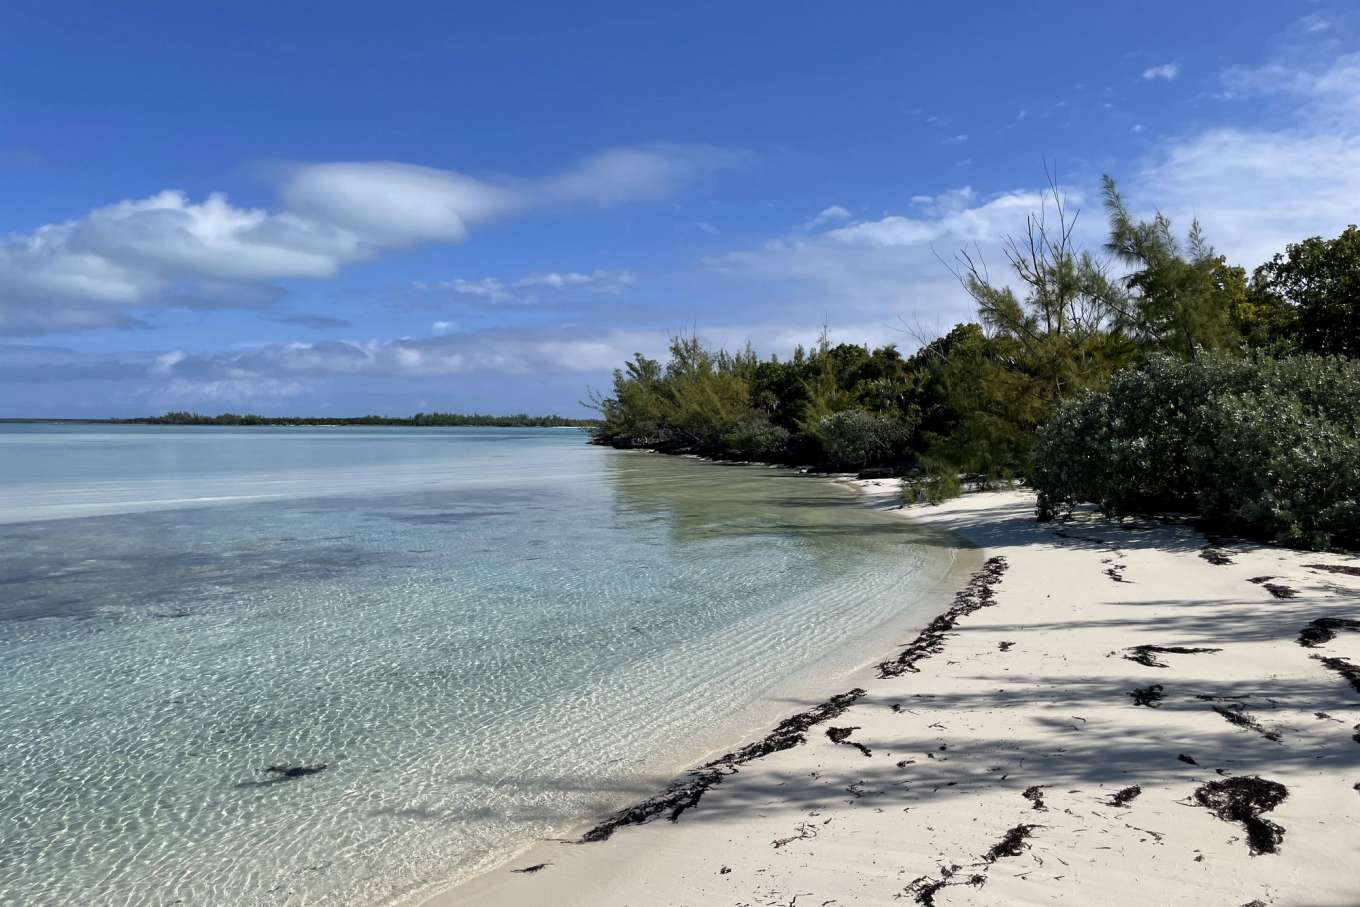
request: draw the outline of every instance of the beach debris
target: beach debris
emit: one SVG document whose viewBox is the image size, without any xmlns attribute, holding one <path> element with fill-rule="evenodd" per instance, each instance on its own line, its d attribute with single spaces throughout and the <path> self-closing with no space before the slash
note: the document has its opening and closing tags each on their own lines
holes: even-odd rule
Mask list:
<svg viewBox="0 0 1360 907">
<path fill-rule="evenodd" d="M 1275 599 L 1291 599 L 1297 596 L 1297 591 L 1289 587 L 1279 584 L 1267 582 L 1262 585 Z"/>
<path fill-rule="evenodd" d="M 806 742 L 806 733 L 814 726 L 837 718 L 867 694 L 861 687 L 831 697 L 808 711 L 798 713 L 785 719 L 763 738 L 690 771 L 656 795 L 617 812 L 582 835 L 578 843 L 588 843 L 607 840 L 619 827 L 648 823 L 663 814 L 674 823 L 687 810 L 695 807 L 707 791 L 738 771 L 739 767 L 766 756 L 801 745 Z"/>
<path fill-rule="evenodd" d="M 533 874 L 538 872 L 553 864 L 549 862 L 545 862 L 517 869 L 512 869 L 510 872 L 520 874 Z"/>
<path fill-rule="evenodd" d="M 1319 711 L 1315 711 L 1314 714 L 1318 720 L 1324 720 L 1333 721 L 1339 723 L 1345 723 L 1340 719 L 1336 718 L 1325 712 Z"/>
<path fill-rule="evenodd" d="M 1123 577 L 1123 572 L 1125 569 L 1124 565 L 1116 564 L 1112 564 L 1102 572 L 1117 583 L 1131 583 Z M 1102 563 L 1112 563 L 1108 559 Z"/>
<path fill-rule="evenodd" d="M 951 880 L 961 867 L 957 865 L 946 867 L 940 867 L 941 879 L 935 879 L 925 876 L 918 877 L 907 886 L 905 893 L 912 895 L 915 902 L 923 907 L 935 907 L 935 897 L 938 892 L 951 884 Z"/>
<path fill-rule="evenodd" d="M 1280 783 L 1255 776 L 1243 776 L 1209 782 L 1196 789 L 1194 796 L 1197 803 L 1213 812 L 1221 820 L 1242 824 L 1246 828 L 1249 850 L 1253 855 L 1277 853 L 1286 830 L 1272 821 L 1261 818 L 1262 814 L 1273 810 L 1288 797 L 1287 788 Z"/>
<path fill-rule="evenodd" d="M 1029 824 L 1020 824 L 1008 830 L 1003 838 L 997 843 L 991 847 L 983 859 L 988 863 L 993 863 L 1000 858 L 1019 856 L 1028 846 L 1026 842 L 1040 826 Z"/>
<path fill-rule="evenodd" d="M 1313 620 L 1300 631 L 1298 641 L 1299 645 L 1310 648 L 1314 648 L 1331 641 L 1336 637 L 1338 631 L 1353 631 L 1360 632 L 1360 620 L 1348 618 L 1325 617 Z"/>
<path fill-rule="evenodd" d="M 939 867 L 939 879 L 926 876 L 918 877 L 907 886 L 904 893 L 911 895 L 916 903 L 925 907 L 934 907 L 936 895 L 944 888 L 959 885 L 982 887 L 988 881 L 983 873 L 974 873 L 965 879 L 954 880 L 962 867 L 958 864 Z M 1008 830 L 1003 838 L 983 855 L 981 864 L 972 864 L 976 866 L 985 864 L 984 869 L 1004 857 L 1019 856 L 1028 847 L 1027 840 L 1040 825 L 1020 824 Z"/>
<path fill-rule="evenodd" d="M 275 775 L 280 779 L 288 780 L 300 778 L 320 773 L 328 768 L 327 763 L 317 765 L 272 765 L 266 768 L 266 772 Z"/>
<path fill-rule="evenodd" d="M 1117 807 L 1123 807 L 1128 805 L 1131 801 L 1139 796 L 1142 792 L 1142 788 L 1136 784 L 1122 789 L 1111 796 L 1109 805 Z"/>
<path fill-rule="evenodd" d="M 917 663 L 942 651 L 946 636 L 956 625 L 960 619 L 982 608 L 995 604 L 995 587 L 1001 580 L 1008 567 L 1006 559 L 1000 555 L 987 560 L 982 567 L 956 595 L 952 606 L 945 612 L 939 615 L 894 659 L 881 663 L 878 667 L 878 677 L 891 678 L 918 671 Z"/>
<path fill-rule="evenodd" d="M 788 837 L 776 839 L 772 842 L 772 848 L 778 849 L 792 842 L 817 837 L 817 830 L 815 826 L 811 826 L 804 822 L 797 826 L 797 834 Z"/>
<path fill-rule="evenodd" d="M 731 867 L 724 865 L 722 865 L 719 870 L 720 875 L 730 874 L 732 871 Z"/>
<path fill-rule="evenodd" d="M 1213 705 L 1212 709 L 1230 723 L 1240 728 L 1253 731 L 1274 742 L 1282 742 L 1282 735 L 1277 731 L 1269 730 L 1262 726 L 1259 721 L 1245 711 L 1241 703 L 1234 706 Z"/>
<path fill-rule="evenodd" d="M 1318 564 L 1304 564 L 1304 568 L 1325 572 L 1350 576 L 1355 576 L 1360 577 L 1360 567 L 1347 565 L 1340 565 Z"/>
<path fill-rule="evenodd" d="M 1190 765 L 1198 766 L 1200 764 L 1193 757 L 1185 754 L 1180 754 L 1177 756 L 1178 760 Z"/>
<path fill-rule="evenodd" d="M 826 732 L 826 736 L 835 744 L 843 744 L 857 748 L 866 757 L 871 756 L 871 749 L 867 746 L 849 739 L 852 733 L 861 728 L 858 726 L 850 727 L 829 727 Z"/>
<path fill-rule="evenodd" d="M 1151 708 L 1159 707 L 1164 697 L 1164 687 L 1160 684 L 1152 684 L 1144 688 L 1136 688 L 1128 694 L 1133 700 L 1135 706 L 1143 706 Z"/>
<path fill-rule="evenodd" d="M 1220 548 L 1209 546 L 1202 549 L 1199 554 L 1199 557 L 1215 565 L 1229 565 L 1233 563 L 1230 552 Z"/>
<path fill-rule="evenodd" d="M 998 649 L 1002 652 L 1008 652 L 1016 643 L 1012 641 L 1002 641 L 998 643 Z"/>
<path fill-rule="evenodd" d="M 1040 811 L 1046 811 L 1047 809 L 1043 797 L 1043 785 L 1035 785 L 1028 788 L 1022 792 L 1022 797 L 1032 803 L 1032 809 Z"/>
<path fill-rule="evenodd" d="M 1326 657 L 1314 654 L 1313 658 L 1321 662 L 1324 666 L 1340 675 L 1343 679 L 1347 680 L 1356 691 L 1360 693 L 1360 667 L 1342 657 Z"/>
<path fill-rule="evenodd" d="M 1264 575 L 1256 577 L 1250 578 L 1249 577 L 1248 582 L 1259 585 L 1275 578 L 1273 575 Z"/>
<path fill-rule="evenodd" d="M 1221 648 L 1190 647 L 1147 645 L 1141 645 L 1126 649 L 1125 659 L 1150 667 L 1166 668 L 1170 667 L 1156 658 L 1157 654 L 1204 654 L 1221 652 Z"/>
</svg>

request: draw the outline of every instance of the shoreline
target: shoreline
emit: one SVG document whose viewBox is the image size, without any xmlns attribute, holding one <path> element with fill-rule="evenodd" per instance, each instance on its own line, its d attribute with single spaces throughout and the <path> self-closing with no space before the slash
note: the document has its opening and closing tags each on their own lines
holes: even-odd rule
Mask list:
<svg viewBox="0 0 1360 907">
<path fill-rule="evenodd" d="M 823 696 L 830 685 L 852 687 L 869 679 L 884 653 L 883 639 L 911 639 L 934 616 L 939 602 L 948 601 L 982 561 L 979 548 L 947 531 L 912 526 L 948 548 L 950 561 L 944 575 L 909 591 L 909 597 L 890 617 L 859 630 L 814 660 L 799 666 L 758 692 L 747 705 L 706 730 L 678 761 L 655 767 L 651 784 L 659 790 L 691 770 L 769 732 L 770 728 L 788 716 L 791 702 L 807 702 Z M 462 892 L 482 879 L 507 870 L 512 863 L 534 860 L 536 854 L 582 836 L 613 814 L 628 809 L 639 796 L 632 793 L 614 798 L 614 805 L 582 818 L 561 830 L 561 837 L 533 841 L 469 876 L 422 888 L 392 902 L 390 907 L 441 907 L 461 903 Z M 825 475 L 797 473 L 799 477 L 822 481 L 846 490 L 845 508 L 871 507 L 853 474 Z M 706 463 L 742 468 L 779 469 L 794 475 L 794 469 L 765 463 L 741 463 L 686 456 Z M 637 452 L 666 456 L 649 450 Z"/>
<path fill-rule="evenodd" d="M 1360 618 L 1360 560 L 1240 542 L 1212 544 L 1187 527 L 1151 523 L 1118 524 L 1085 513 L 1071 523 L 1038 524 L 1027 492 L 974 493 L 936 507 L 906 507 L 903 516 L 976 543 L 983 558 L 1004 557 L 1009 569 L 988 586 L 995 599 L 903 647 L 900 639 L 884 640 L 882 658 L 929 650 L 895 676 L 868 678 L 861 693 L 800 728 L 797 742 L 699 768 L 721 773 L 671 822 L 650 807 L 594 844 L 540 842 L 494 870 L 417 902 L 429 905 L 665 904 L 1116 903 L 1355 905 L 1360 888 L 1360 841 L 1347 832 L 1360 822 L 1360 679 L 1346 672 L 1360 662 L 1360 633 L 1335 632 L 1314 647 L 1298 641 L 1303 627 L 1351 629 Z M 869 506 L 886 506 L 897 482 L 860 479 Z M 789 712 L 815 713 L 816 701 Z M 1164 880 L 1149 889 L 1146 873 Z"/>
</svg>

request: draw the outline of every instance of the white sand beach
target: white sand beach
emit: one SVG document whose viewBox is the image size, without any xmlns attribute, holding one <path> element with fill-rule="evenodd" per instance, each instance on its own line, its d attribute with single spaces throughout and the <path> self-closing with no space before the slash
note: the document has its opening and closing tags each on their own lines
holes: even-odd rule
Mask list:
<svg viewBox="0 0 1360 907">
<path fill-rule="evenodd" d="M 954 602 L 940 601 L 942 618 L 916 638 L 883 638 L 883 660 L 896 668 L 862 670 L 817 700 L 790 702 L 788 712 L 805 716 L 755 747 L 680 779 L 657 778 L 658 793 L 674 781 L 670 799 L 642 804 L 616 825 L 578 829 L 594 843 L 544 842 L 509 863 L 428 901 L 431 907 L 529 905 L 756 905 L 800 907 L 888 904 L 1255 905 L 1317 907 L 1360 903 L 1360 631 L 1360 559 L 1206 538 L 1190 529 L 1147 522 L 1117 524 L 1089 514 L 1064 523 L 1037 523 L 1029 493 L 997 491 L 900 511 L 904 517 L 945 529 L 981 548 L 986 563 Z M 895 507 L 895 482 L 860 482 L 876 506 Z"/>
</svg>

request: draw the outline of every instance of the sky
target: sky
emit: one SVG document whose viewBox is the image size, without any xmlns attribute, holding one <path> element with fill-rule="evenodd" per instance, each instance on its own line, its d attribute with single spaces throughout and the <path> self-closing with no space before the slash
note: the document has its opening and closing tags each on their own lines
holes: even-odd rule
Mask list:
<svg viewBox="0 0 1360 907">
<path fill-rule="evenodd" d="M 1360 9 L 1343 2 L 970 3 L 518 3 L 66 3 L 5 0 L 0 18 L 0 417 L 128 417 L 180 409 L 326 416 L 427 411 L 586 414 L 582 401 L 609 388 L 611 371 L 634 353 L 661 356 L 671 335 L 694 332 L 709 343 L 783 355 L 826 329 L 833 341 L 914 347 L 973 314 L 947 264 L 966 247 L 1003 275 L 1002 244 L 1040 204 L 1051 174 L 1078 219 L 1077 238 L 1098 252 L 1103 239 L 1098 180 L 1114 175 L 1136 213 L 1165 212 L 1181 230 L 1197 217 L 1215 249 L 1250 269 L 1306 235 L 1333 235 L 1360 218 Z"/>
</svg>

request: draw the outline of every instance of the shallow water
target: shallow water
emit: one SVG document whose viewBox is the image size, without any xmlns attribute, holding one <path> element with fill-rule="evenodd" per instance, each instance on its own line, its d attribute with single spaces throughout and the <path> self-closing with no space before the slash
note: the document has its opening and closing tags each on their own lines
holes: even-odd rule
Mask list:
<svg viewBox="0 0 1360 907">
<path fill-rule="evenodd" d="M 895 518 L 858 507 L 847 489 L 782 472 L 591 448 L 575 430 L 254 429 L 8 425 L 0 429 L 0 903 L 26 904 L 382 904 L 484 867 L 517 847 L 640 794 L 712 742 L 711 731 L 831 651 L 909 607 L 949 570 L 949 552 Z M 279 781 L 264 770 L 272 764 L 328 766 L 310 777 Z"/>
</svg>

